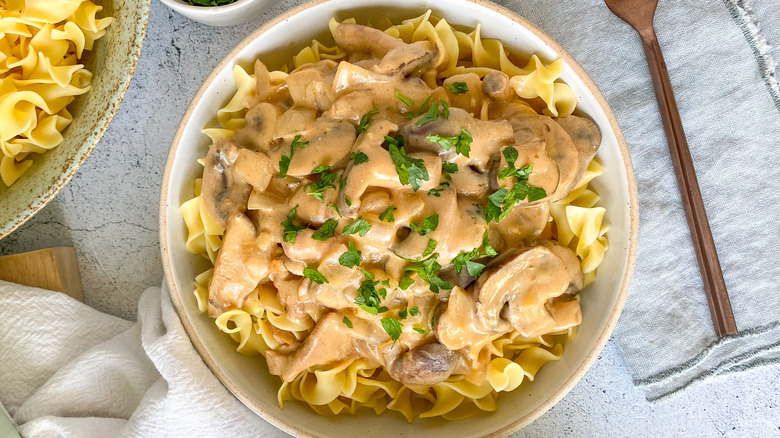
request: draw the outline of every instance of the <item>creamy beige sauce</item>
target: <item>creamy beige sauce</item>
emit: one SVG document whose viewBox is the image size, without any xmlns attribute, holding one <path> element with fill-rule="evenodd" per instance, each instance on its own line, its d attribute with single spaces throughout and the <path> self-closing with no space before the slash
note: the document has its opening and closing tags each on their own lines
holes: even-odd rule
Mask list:
<svg viewBox="0 0 780 438">
<path fill-rule="evenodd" d="M 203 181 L 203 197 L 208 212 L 226 231 L 209 286 L 209 316 L 215 316 L 263 296 L 273 297 L 288 320 L 314 327 L 302 340 L 281 329 L 274 335 L 283 346 L 265 352 L 270 371 L 288 381 L 311 367 L 326 368 L 359 358 L 384 367 L 392 377 L 408 385 L 433 385 L 455 374 L 481 384 L 487 369 L 485 344 L 512 331 L 529 338 L 579 325 L 582 315 L 575 295 L 584 285 L 577 256 L 551 240 L 549 205 L 573 191 L 601 142 L 598 128 L 589 119 L 573 116 L 556 119 L 540 115 L 515 95 L 505 74 L 493 70 L 483 78 L 471 73 L 436 81 L 435 75 L 442 56 L 430 42 L 408 44 L 366 26 L 342 24 L 333 32 L 337 44 L 349 54 L 341 63 L 328 60 L 304 66 L 290 73 L 282 83 L 273 83 L 263 63 L 256 62 L 254 98 L 246 114 L 246 126 L 236 132 L 233 140 L 219 140 L 208 152 Z M 521 199 L 500 221 L 485 222 L 485 210 L 492 194 L 520 183 L 514 176 L 500 180 L 498 174 L 509 166 L 504 151 L 510 147 L 517 151 L 516 169 L 533 164 L 527 185 L 544 189 L 546 196 L 538 200 Z M 402 181 L 385 137 L 403 138 L 406 155 L 421 162 L 428 174 L 417 190 Z M 445 149 L 430 136 L 457 137 L 466 131 L 470 139 L 468 156 L 454 146 Z M 485 269 L 475 278 L 465 266 L 458 272 L 452 263 L 460 254 L 474 252 L 472 261 Z M 422 274 L 405 270 L 416 261 L 431 261 L 432 256 L 442 268 Z M 366 284 L 375 289 L 380 303 L 370 312 L 361 306 Z M 360 253 L 360 267 L 348 266 L 339 259 L 352 247 Z M 344 229 L 358 219 L 371 227 L 361 233 L 344 234 Z M 317 238 L 319 229 L 334 220 L 337 224 L 331 237 Z M 439 215 L 434 229 L 419 230 L 432 215 Z M 422 124 L 432 104 L 440 107 L 434 119 Z M 312 192 L 323 177 L 333 179 L 322 191 Z M 308 269 L 315 269 L 327 282 L 305 276 Z M 464 84 L 467 91 L 457 94 L 449 87 Z M 394 221 L 379 218 L 390 207 Z M 483 242 L 487 241 L 499 253 L 492 256 Z M 397 332 L 387 329 L 388 320 L 396 321 Z M 325 172 L 313 173 L 320 166 L 330 166 Z M 458 172 L 442 170 L 455 164 Z M 357 163 L 356 154 L 368 161 Z M 411 282 L 404 290 L 398 283 Z"/>
</svg>

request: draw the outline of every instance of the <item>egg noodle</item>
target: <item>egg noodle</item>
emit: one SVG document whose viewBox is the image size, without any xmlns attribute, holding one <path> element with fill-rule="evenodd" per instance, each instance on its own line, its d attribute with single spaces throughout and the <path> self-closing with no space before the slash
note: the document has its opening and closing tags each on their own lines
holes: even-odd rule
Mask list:
<svg viewBox="0 0 780 438">
<path fill-rule="evenodd" d="M 284 381 L 277 392 L 280 408 L 286 401 L 297 400 L 304 402 L 321 415 L 353 413 L 362 407 L 371 409 L 378 414 L 386 410 L 397 411 L 410 421 L 414 418 L 441 417 L 448 420 L 462 419 L 483 411 L 495 411 L 498 393 L 514 390 L 525 381 L 532 381 L 543 364 L 561 359 L 565 342 L 575 336 L 577 326 L 529 338 L 522 337 L 516 330 L 489 338 L 468 352 L 472 359 L 487 362 L 487 371 L 481 383 L 457 374 L 433 385 L 406 385 L 391 377 L 386 369 L 363 359 L 350 360 L 330 367 L 317 366 L 308 368 L 290 381 Z M 389 21 L 372 26 L 406 42 L 431 41 L 442 55 L 436 75 L 423 75 L 422 79 L 432 88 L 440 87 L 441 80 L 458 74 L 475 73 L 481 77 L 494 68 L 509 75 L 511 87 L 520 98 L 533 102 L 546 116 L 561 117 L 571 114 L 577 106 L 577 99 L 570 87 L 559 80 L 563 67 L 561 59 L 546 65 L 534 54 L 524 63 L 518 63 L 519 57 L 509 54 L 500 41 L 482 38 L 480 25 L 468 33 L 455 29 L 445 20 L 434 16 L 429 12 L 394 26 Z M 594 158 L 574 188 L 564 198 L 550 204 L 549 215 L 554 223 L 545 232 L 550 238 L 571 249 L 578 257 L 586 286 L 594 281 L 608 245 L 606 234 L 608 227 L 603 222 L 605 209 L 598 206 L 599 196 L 589 185 L 592 180 L 602 174 L 602 166 Z M 249 355 L 263 354 L 280 346 L 280 331 L 300 342 L 305 340 L 316 324 L 311 320 L 294 320 L 287 316 L 285 307 L 272 289 L 259 287 L 256 293 L 251 294 L 241 307 L 225 311 L 216 318 L 216 326 L 236 340 L 238 353 Z M 180 206 L 188 231 L 186 249 L 215 263 L 226 231 L 208 212 L 201 191 L 202 179 L 196 179 L 194 197 Z M 217 112 L 219 127 L 202 130 L 213 142 L 233 138 L 236 131 L 244 127 L 248 104 L 255 98 L 255 77 L 240 66 L 234 66 L 233 73 L 237 90 L 230 101 Z M 328 59 L 341 61 L 347 54 L 336 46 L 327 46 L 316 40 L 294 57 L 293 69 Z M 195 278 L 195 294 L 200 312 L 209 309 L 209 285 L 214 269 L 210 269 Z M 282 84 L 288 75 L 285 68 L 267 73 L 271 84 Z M 475 114 L 486 120 L 488 108 L 477 108 Z M 332 31 L 341 24 L 356 22 L 350 19 L 338 24 L 333 18 L 330 24 Z M 420 320 L 429 321 L 433 315 L 420 315 Z"/>
<path fill-rule="evenodd" d="M 41 154 L 59 145 L 63 139 L 61 132 L 71 123 L 73 118 L 66 108 L 76 97 L 89 91 L 92 74 L 79 61 L 85 51 L 92 50 L 94 42 L 105 34 L 113 18 L 96 18 L 103 8 L 88 0 L 0 0 L 0 121 L 0 148 L 2 155 L 0 162 L 0 178 L 8 187 L 33 165 L 32 154 Z"/>
</svg>

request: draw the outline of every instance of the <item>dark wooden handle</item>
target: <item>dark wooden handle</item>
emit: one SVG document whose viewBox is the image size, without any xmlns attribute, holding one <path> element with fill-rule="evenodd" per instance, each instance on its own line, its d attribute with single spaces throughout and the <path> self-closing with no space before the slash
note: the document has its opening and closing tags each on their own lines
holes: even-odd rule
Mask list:
<svg viewBox="0 0 780 438">
<path fill-rule="evenodd" d="M 720 336 L 735 334 L 737 329 L 716 249 L 710 228 L 692 160 L 664 59 L 653 28 L 640 32 L 665 130 L 677 181 L 690 230 L 716 333 Z"/>
</svg>

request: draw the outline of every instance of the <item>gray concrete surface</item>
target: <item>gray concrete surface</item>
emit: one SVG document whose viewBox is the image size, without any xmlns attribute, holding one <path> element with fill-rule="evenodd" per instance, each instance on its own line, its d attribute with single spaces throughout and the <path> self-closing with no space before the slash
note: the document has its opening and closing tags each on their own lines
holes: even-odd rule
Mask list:
<svg viewBox="0 0 780 438">
<path fill-rule="evenodd" d="M 223 56 L 247 34 L 271 16 L 300 0 L 273 7 L 268 13 L 247 25 L 224 28 L 212 28 L 197 24 L 171 12 L 157 1 L 153 0 L 148 33 L 135 77 L 116 117 L 99 145 L 64 190 L 34 218 L 0 243 L 0 255 L 62 245 L 74 246 L 78 254 L 87 303 L 99 310 L 133 320 L 138 299 L 144 288 L 161 283 L 163 278 L 158 245 L 157 209 L 160 181 L 170 141 L 187 104 L 204 79 Z M 758 437 L 780 436 L 780 366 L 767 366 L 742 373 L 713 378 L 682 393 L 649 404 L 633 385 L 618 348 L 610 342 L 596 363 L 576 388 L 548 413 L 516 435 L 524 437 L 609 437 L 613 436 Z M 765 0 L 755 9 L 761 21 L 779 22 L 759 14 L 778 9 Z M 533 11 L 519 11 L 533 21 Z"/>
</svg>

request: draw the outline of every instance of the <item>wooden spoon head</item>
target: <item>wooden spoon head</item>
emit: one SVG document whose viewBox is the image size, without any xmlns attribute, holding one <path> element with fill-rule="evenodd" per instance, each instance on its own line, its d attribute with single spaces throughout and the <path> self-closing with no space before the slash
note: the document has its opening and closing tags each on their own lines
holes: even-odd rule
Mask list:
<svg viewBox="0 0 780 438">
<path fill-rule="evenodd" d="M 640 31 L 648 28 L 652 28 L 654 14 L 657 7 L 658 0 L 605 0 L 606 4 L 611 11 L 638 31 Z"/>
</svg>

